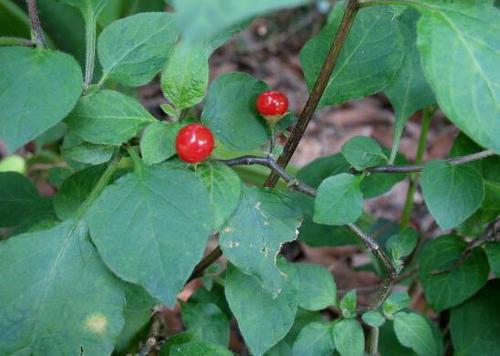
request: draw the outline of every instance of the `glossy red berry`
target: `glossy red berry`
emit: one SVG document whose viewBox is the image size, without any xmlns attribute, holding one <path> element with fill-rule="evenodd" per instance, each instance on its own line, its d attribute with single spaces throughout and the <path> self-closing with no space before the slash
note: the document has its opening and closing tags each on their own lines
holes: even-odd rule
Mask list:
<svg viewBox="0 0 500 356">
<path fill-rule="evenodd" d="M 195 123 L 196 124 L 190 124 L 182 128 L 178 133 L 176 139 L 176 150 L 179 157 L 182 160 L 189 163 L 197 163 L 202 161 L 210 155 L 214 148 L 214 138 L 211 130 L 203 125 Z"/>
<path fill-rule="evenodd" d="M 265 91 L 258 95 L 256 102 L 256 107 L 258 112 L 263 116 L 272 116 L 283 115 L 287 112 L 288 108 L 288 100 L 286 96 L 282 93 L 278 91 L 269 90 Z"/>
</svg>

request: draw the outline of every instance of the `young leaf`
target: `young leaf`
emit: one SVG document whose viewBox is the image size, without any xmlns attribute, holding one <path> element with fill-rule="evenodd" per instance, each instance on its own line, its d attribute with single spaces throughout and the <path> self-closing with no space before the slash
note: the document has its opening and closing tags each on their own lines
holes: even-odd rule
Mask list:
<svg viewBox="0 0 500 356">
<path fill-rule="evenodd" d="M 81 93 L 83 84 L 81 69 L 77 62 L 69 55 L 59 52 L 43 49 L 36 49 L 19 47 L 0 47 L 0 99 L 0 139 L 6 143 L 9 153 L 13 151 L 63 120 L 75 105 Z"/>
<path fill-rule="evenodd" d="M 392 82 L 384 91 L 391 103 L 394 109 L 396 118 L 394 133 L 393 146 L 391 154 L 391 159 L 395 157 L 399 144 L 403 129 L 409 117 L 415 112 L 435 102 L 434 95 L 423 72 L 420 55 L 417 48 L 416 23 L 420 16 L 418 12 L 412 8 L 408 8 L 400 15 L 397 18 L 404 41 L 405 47 L 403 62 L 395 78 Z"/>
<path fill-rule="evenodd" d="M 276 263 L 277 254 L 285 242 L 296 240 L 297 230 L 301 221 L 300 211 L 294 207 L 293 201 L 287 196 L 282 193 L 262 189 L 243 187 L 239 205 L 220 233 L 220 245 L 227 259 L 245 273 L 255 275 L 264 288 L 274 295 L 278 295 L 286 280 Z"/>
<path fill-rule="evenodd" d="M 155 120 L 146 110 L 145 108 L 132 98 L 118 92 L 109 90 L 104 90 L 82 97 L 73 111 L 65 120 L 72 133 L 80 137 L 84 140 L 95 144 L 110 145 L 119 145 L 137 135 L 139 130 Z"/>
<path fill-rule="evenodd" d="M 384 324 L 385 320 L 384 316 L 383 316 L 380 312 L 376 311 L 371 310 L 373 311 L 369 311 L 362 314 L 362 318 L 364 322 L 372 327 L 374 327 L 378 328 Z"/>
<path fill-rule="evenodd" d="M 316 311 L 324 309 L 332 305 L 336 305 L 336 296 L 337 290 L 335 282 L 331 273 L 322 266 L 318 265 L 303 263 L 296 263 L 295 265 L 298 273 L 300 286 L 298 294 L 298 306 L 306 310 Z"/>
<path fill-rule="evenodd" d="M 103 76 L 101 82 L 107 78 L 111 78 L 127 86 L 138 86 L 148 83 L 163 67 L 169 55 L 177 40 L 178 34 L 173 14 L 162 12 L 151 12 L 149 13 L 142 13 L 127 17 L 114 22 L 103 30 L 98 39 L 97 52 L 103 68 Z"/>
<path fill-rule="evenodd" d="M 352 318 L 356 316 L 357 299 L 357 295 L 356 290 L 351 290 L 351 291 L 344 295 L 340 302 L 339 306 L 341 311 L 344 318 Z"/>
<path fill-rule="evenodd" d="M 267 89 L 266 84 L 257 80 L 248 74 L 240 73 L 230 73 L 218 77 L 210 86 L 202 114 L 202 122 L 209 127 L 220 142 L 228 148 L 236 151 L 240 151 L 256 149 L 268 140 L 269 134 L 265 123 L 256 111 L 255 106 L 255 101 L 258 94 Z"/>
<path fill-rule="evenodd" d="M 182 319 L 186 326 L 188 331 L 192 332 L 194 336 L 193 340 L 206 342 L 226 346 L 229 344 L 229 319 L 215 304 L 207 303 L 199 303 L 195 304 L 187 303 L 182 305 L 181 314 L 182 312 Z"/>
<path fill-rule="evenodd" d="M 166 165 L 136 167 L 136 172 L 128 174 L 106 188 L 94 204 L 90 212 L 89 221 L 91 236 L 106 264 L 122 279 L 142 286 L 154 297 L 171 306 L 175 305 L 176 296 L 188 278 L 196 264 L 202 256 L 210 231 L 209 201 L 205 187 L 193 173 L 187 170 Z"/>
<path fill-rule="evenodd" d="M 382 90 L 391 83 L 403 60 L 404 47 L 397 21 L 394 21 L 394 10 L 387 6 L 377 6 L 364 9 L 357 15 L 346 41 L 343 46 L 334 71 L 320 102 L 319 107 L 341 103 L 353 98 L 360 98 Z M 308 41 L 301 51 L 300 56 L 303 67 L 308 88 L 311 89 L 317 78 L 336 32 L 339 26 L 343 12 L 342 6 L 338 5 L 334 10 L 333 18 L 319 34 Z"/>
<path fill-rule="evenodd" d="M 21 174 L 13 172 L 0 172 L 0 227 L 12 227 L 22 223 L 29 211 L 37 201 L 39 201 L 40 197 L 36 188 L 27 177 Z"/>
<path fill-rule="evenodd" d="M 403 265 L 402 258 L 408 256 L 412 253 L 416 246 L 417 242 L 417 232 L 413 229 L 408 226 L 395 235 L 391 236 L 386 243 L 386 248 L 390 253 L 394 264 L 400 269 Z"/>
<path fill-rule="evenodd" d="M 353 223 L 361 216 L 363 207 L 363 197 L 360 188 L 361 178 L 347 173 L 342 173 L 325 179 L 318 188 L 318 193 L 314 205 L 314 212 L 313 221 L 317 223 L 329 225 L 341 225 Z"/>
<path fill-rule="evenodd" d="M 387 298 L 383 304 L 383 312 L 385 316 L 391 319 L 393 318 L 394 314 L 408 307 L 410 302 L 410 298 L 407 292 L 394 292 Z"/>
<path fill-rule="evenodd" d="M 500 47 L 500 39 L 497 25 L 500 21 L 500 10 L 492 6 L 443 4 L 435 1 L 426 1 L 419 4 L 418 8 L 423 14 L 418 23 L 418 47 L 422 57 L 423 68 L 436 96 L 439 106 L 458 127 L 480 145 L 500 152 L 500 94 L 498 84 L 500 80 L 500 68 L 497 64 Z M 443 46 L 444 42 L 450 45 Z"/>
<path fill-rule="evenodd" d="M 324 323 L 317 322 L 313 322 L 303 328 L 295 341 L 293 347 L 292 356 L 327 356 L 332 355 L 335 347 L 330 326 Z"/>
<path fill-rule="evenodd" d="M 179 28 L 182 29 L 184 37 L 188 41 L 196 43 L 202 43 L 222 31 L 251 17 L 275 10 L 297 6 L 307 3 L 309 0 L 276 0 L 272 1 L 264 0 L 242 0 L 231 2 L 223 0 L 174 0 L 173 3 L 177 12 Z"/>
<path fill-rule="evenodd" d="M 220 229 L 235 210 L 239 203 L 242 189 L 242 183 L 238 175 L 230 168 L 224 165 L 218 164 L 208 164 L 198 167 L 195 173 L 200 178 L 207 188 L 209 195 L 209 200 L 214 216 L 214 220 L 213 225 L 216 230 Z"/>
<path fill-rule="evenodd" d="M 394 329 L 397 337 L 401 344 L 412 349 L 414 351 L 420 356 L 437 356 L 437 346 L 430 326 L 427 320 L 421 315 L 414 313 L 398 312 L 394 317 Z"/>
<path fill-rule="evenodd" d="M 231 356 L 233 355 L 227 348 L 214 344 L 206 342 L 190 342 L 171 347 L 170 351 L 169 356 Z M 160 355 L 165 355 L 161 351 Z"/>
<path fill-rule="evenodd" d="M 387 320 L 379 329 L 379 349 L 380 355 L 387 356 L 418 356 L 413 350 L 402 345 L 397 338 L 394 329 L 394 322 L 391 320 Z"/>
<path fill-rule="evenodd" d="M 150 165 L 159 163 L 171 157 L 176 153 L 175 148 L 175 142 L 176 136 L 182 125 L 179 123 L 154 122 L 146 127 L 142 136 L 140 144 L 141 153 L 145 164 Z"/>
<path fill-rule="evenodd" d="M 62 147 L 62 155 L 67 160 L 73 160 L 82 163 L 96 165 L 108 162 L 112 157 L 117 148 L 116 146 L 108 145 L 98 145 L 87 142 L 71 132 L 69 132 L 65 135 Z"/>
<path fill-rule="evenodd" d="M 386 163 L 387 159 L 378 143 L 374 140 L 368 137 L 362 136 L 355 136 L 346 142 L 342 147 L 341 152 L 344 157 L 356 170 L 361 171 L 367 168 L 379 165 Z"/>
<path fill-rule="evenodd" d="M 490 243 L 485 245 L 484 248 L 485 251 L 488 259 L 491 271 L 494 273 L 497 278 L 500 278 L 500 242 L 495 242 L 497 243 Z"/>
<path fill-rule="evenodd" d="M 2 286 L 0 290 L 0 329 L 5 331 L 0 334 L 0 353 L 5 355 L 27 350 L 35 354 L 66 355 L 80 354 L 82 349 L 89 354 L 110 354 L 113 350 L 115 340 L 124 325 L 123 312 L 125 297 L 121 285 L 101 261 L 92 243 L 88 240 L 86 224 L 81 221 L 68 220 L 50 229 L 16 236 L 0 243 L 0 282 Z"/>
<path fill-rule="evenodd" d="M 444 161 L 435 160 L 427 163 L 423 171 L 421 181 L 424 199 L 430 212 L 440 227 L 445 230 L 452 228 L 464 221 L 476 211 L 480 206 L 484 198 L 484 185 L 482 177 L 477 170 L 471 167 L 458 165 L 453 165 Z"/>
<path fill-rule="evenodd" d="M 297 308 L 297 300 L 298 278 L 292 264 L 287 263 L 282 260 L 279 266 L 286 276 L 283 286 L 279 294 L 274 295 L 265 290 L 254 276 L 243 273 L 233 266 L 229 264 L 226 279 L 226 297 L 230 307 L 238 323 L 239 328 L 252 354 L 260 356 L 284 337 L 293 325 Z"/>
<path fill-rule="evenodd" d="M 458 305 L 472 296 L 486 283 L 488 276 L 489 268 L 486 256 L 483 250 L 479 248 L 474 248 L 468 256 L 463 256 L 468 244 L 456 236 L 444 236 L 436 239 L 427 244 L 421 253 L 419 259 L 419 272 L 421 283 L 424 289 L 428 302 L 437 312 Z"/>
<path fill-rule="evenodd" d="M 453 344 L 456 354 L 465 356 L 482 355 L 494 355 L 500 348 L 500 338 L 498 332 L 498 326 L 500 322 L 500 280 L 493 279 L 478 293 L 464 303 L 451 310 L 450 320 L 449 325 Z"/>
<path fill-rule="evenodd" d="M 343 319 L 334 325 L 333 330 L 333 335 L 335 346 L 341 356 L 362 356 L 364 350 L 365 342 L 363 330 L 358 321 L 354 319 Z"/>
<path fill-rule="evenodd" d="M 211 51 L 205 46 L 199 46 L 195 47 L 187 45 L 182 41 L 175 46 L 169 59 L 161 75 L 161 87 L 164 95 L 175 107 L 179 111 L 193 106 L 197 104 L 202 100 L 206 93 L 209 79 L 209 70 L 208 61 Z"/>
</svg>

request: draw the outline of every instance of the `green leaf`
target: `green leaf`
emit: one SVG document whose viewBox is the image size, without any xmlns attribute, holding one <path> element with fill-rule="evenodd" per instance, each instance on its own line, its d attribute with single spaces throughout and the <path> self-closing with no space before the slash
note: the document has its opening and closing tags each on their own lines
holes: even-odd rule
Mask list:
<svg viewBox="0 0 500 356">
<path fill-rule="evenodd" d="M 360 186 L 361 178 L 347 173 L 342 173 L 326 179 L 320 184 L 315 200 L 313 221 L 317 223 L 329 225 L 341 225 L 353 223 L 361 216 L 363 207 L 363 198 Z"/>
<path fill-rule="evenodd" d="M 343 319 L 334 325 L 333 330 L 333 336 L 335 345 L 341 356 L 362 356 L 364 351 L 365 341 L 362 327 L 356 319 Z"/>
<path fill-rule="evenodd" d="M 495 242 L 497 243 L 489 243 L 483 246 L 486 253 L 489 263 L 491 271 L 494 273 L 497 278 L 500 278 L 500 242 Z"/>
<path fill-rule="evenodd" d="M 397 21 L 394 21 L 394 10 L 387 6 L 377 6 L 364 9 L 358 14 L 343 46 L 334 71 L 329 80 L 328 85 L 320 101 L 319 107 L 341 103 L 350 99 L 364 97 L 382 90 L 391 83 L 402 63 L 404 50 L 403 42 Z M 309 90 L 311 89 L 320 71 L 336 32 L 340 24 L 343 11 L 342 5 L 338 5 L 334 10 L 332 19 L 320 33 L 307 42 L 301 51 L 300 56 Z"/>
<path fill-rule="evenodd" d="M 208 303 L 215 304 L 223 313 L 229 317 L 231 317 L 231 313 L 224 294 L 224 288 L 219 284 L 214 284 L 209 291 L 205 286 L 197 289 L 194 293 L 189 299 L 190 302 L 195 303 Z"/>
<path fill-rule="evenodd" d="M 394 317 L 394 329 L 399 342 L 405 346 L 410 348 L 420 356 L 430 356 L 437 355 L 437 347 L 432 330 L 427 320 L 421 315 L 414 313 L 398 312 Z"/>
<path fill-rule="evenodd" d="M 208 196 L 205 188 L 196 176 L 190 171 L 165 165 L 150 166 L 140 166 L 135 173 L 128 174 L 106 188 L 94 204 L 90 212 L 89 221 L 91 236 L 101 256 L 110 269 L 121 278 L 129 282 L 141 285 L 153 296 L 169 306 L 174 306 L 177 294 L 184 285 L 195 265 L 201 259 L 210 231 L 210 221 Z"/>
<path fill-rule="evenodd" d="M 405 228 L 395 235 L 391 236 L 386 243 L 386 249 L 389 251 L 394 264 L 399 269 L 403 268 L 403 263 L 402 259 L 412 253 L 416 246 L 418 237 L 417 232 L 412 228 L 409 227 Z"/>
<path fill-rule="evenodd" d="M 266 0 L 241 0 L 233 2 L 229 2 L 224 0 L 174 0 L 173 4 L 176 10 L 179 28 L 183 30 L 183 36 L 187 41 L 198 43 L 205 41 L 220 32 L 251 17 L 280 9 L 293 7 L 303 5 L 311 0 L 275 0 L 271 2 Z"/>
<path fill-rule="evenodd" d="M 484 184 L 481 176 L 476 169 L 467 166 L 453 165 L 444 161 L 435 160 L 426 164 L 422 174 L 421 181 L 424 199 L 429 210 L 439 226 L 444 230 L 452 228 L 463 222 L 479 208 L 484 198 Z"/>
<path fill-rule="evenodd" d="M 500 339 L 498 331 L 498 326 L 500 323 L 500 280 L 496 279 L 490 281 L 482 290 L 466 302 L 451 310 L 450 321 L 449 325 L 453 344 L 456 354 L 464 356 L 489 355 L 493 355 L 497 353 L 500 348 Z"/>
<path fill-rule="evenodd" d="M 220 233 L 220 245 L 227 259 L 245 273 L 255 275 L 264 288 L 274 295 L 279 293 L 287 279 L 276 265 L 276 259 L 282 245 L 286 242 L 295 240 L 297 236 L 297 230 L 301 220 L 300 211 L 294 207 L 293 201 L 289 197 L 282 193 L 264 189 L 252 188 L 243 186 L 239 205 Z"/>
<path fill-rule="evenodd" d="M 410 303 L 410 298 L 407 292 L 394 292 L 383 302 L 383 312 L 385 316 L 391 319 L 393 318 L 394 314 L 408 307 Z"/>
<path fill-rule="evenodd" d="M 488 277 L 489 268 L 486 256 L 483 250 L 479 248 L 473 249 L 464 260 L 463 255 L 467 248 L 467 243 L 457 236 L 443 236 L 432 241 L 425 246 L 419 257 L 419 272 L 421 283 L 424 289 L 428 303 L 437 311 L 440 311 L 457 305 L 468 299 L 484 286 Z"/>
<path fill-rule="evenodd" d="M 341 311 L 344 318 L 352 318 L 356 316 L 357 300 L 357 295 L 356 290 L 352 290 L 350 291 L 344 295 L 340 302 L 339 306 Z"/>
<path fill-rule="evenodd" d="M 233 354 L 226 348 L 213 344 L 205 342 L 191 342 L 172 347 L 171 352 L 168 354 L 171 356 L 232 356 Z"/>
<path fill-rule="evenodd" d="M 369 311 L 362 314 L 362 319 L 364 322 L 372 327 L 374 327 L 378 328 L 384 324 L 385 320 L 384 316 L 383 316 L 380 312 L 376 311 L 371 310 L 373 311 Z"/>
<path fill-rule="evenodd" d="M 386 356 L 417 356 L 411 349 L 404 346 L 398 340 L 394 331 L 394 322 L 391 320 L 387 320 L 387 322 L 382 325 L 379 330 L 379 351 L 381 355 Z"/>
<path fill-rule="evenodd" d="M 346 142 L 342 147 L 341 152 L 344 157 L 356 170 L 361 171 L 367 168 L 383 164 L 387 162 L 387 158 L 384 154 L 379 144 L 374 140 L 368 137 L 362 136 L 355 136 Z"/>
<path fill-rule="evenodd" d="M 417 48 L 416 23 L 420 16 L 416 10 L 408 8 L 400 15 L 396 17 L 403 37 L 405 46 L 404 53 L 404 58 L 401 67 L 397 73 L 395 78 L 384 92 L 389 99 L 395 111 L 396 120 L 391 158 L 396 154 L 404 127 L 409 117 L 418 110 L 423 108 L 435 102 L 434 95 L 426 79 L 422 68 L 420 54 Z"/>
<path fill-rule="evenodd" d="M 36 204 L 40 197 L 36 188 L 31 182 L 30 180 L 20 173 L 10 172 L 0 172 L 0 227 L 10 227 L 15 226 L 23 222 L 35 203 Z"/>
<path fill-rule="evenodd" d="M 262 145 L 269 139 L 269 135 L 266 124 L 256 111 L 255 102 L 257 95 L 266 90 L 267 88 L 266 84 L 245 73 L 230 73 L 221 76 L 211 83 L 202 114 L 202 122 L 212 130 L 215 136 L 223 145 L 232 150 L 238 151 L 242 151 L 255 149 Z"/>
<path fill-rule="evenodd" d="M 211 53 L 210 49 L 205 46 L 199 46 L 195 47 L 186 45 L 185 42 L 180 42 L 173 50 L 171 55 L 161 75 L 161 87 L 164 95 L 175 107 L 179 111 L 183 109 L 191 107 L 197 104 L 202 100 L 206 93 L 209 79 L 209 69 L 208 60 Z"/>
<path fill-rule="evenodd" d="M 4 331 L 0 335 L 0 354 L 4 355 L 24 352 L 33 354 L 72 355 L 84 353 L 99 355 L 110 354 L 114 347 L 114 342 L 124 324 L 123 315 L 125 296 L 120 284 L 103 264 L 88 237 L 85 222 L 68 220 L 50 229 L 16 236 L 0 243 L 0 282 L 2 286 L 0 290 L 0 329 Z"/>
<path fill-rule="evenodd" d="M 438 2 L 428 1 L 417 7 L 423 14 L 417 25 L 418 39 L 418 47 L 422 57 L 423 68 L 436 96 L 437 102 L 449 119 L 476 142 L 483 146 L 500 152 L 500 94 L 499 88 L 500 71 L 497 65 L 500 42 L 497 25 L 500 21 L 500 10 L 491 6 L 442 4 Z"/>
<path fill-rule="evenodd" d="M 35 49 L 24 47 L 0 47 L 0 93 L 0 138 L 6 143 L 8 151 L 12 152 L 21 146 L 55 125 L 62 120 L 72 109 L 81 93 L 83 84 L 80 66 L 71 56 L 60 52 L 43 49 Z"/>
<path fill-rule="evenodd" d="M 59 0 L 59 2 L 78 8 L 81 12 L 84 18 L 92 17 L 97 18 L 98 16 L 109 2 L 109 0 Z"/>
<path fill-rule="evenodd" d="M 214 216 L 214 220 L 213 225 L 216 230 L 220 229 L 235 210 L 239 203 L 242 189 L 242 183 L 238 175 L 230 168 L 221 164 L 207 164 L 196 168 L 196 174 L 206 186 L 209 194 L 209 200 Z"/>
<path fill-rule="evenodd" d="M 295 266 L 298 273 L 300 284 L 300 288 L 298 294 L 298 306 L 306 310 L 316 311 L 324 309 L 329 306 L 336 305 L 336 296 L 337 290 L 335 282 L 331 273 L 325 268 L 319 265 L 304 263 L 296 263 Z"/>
<path fill-rule="evenodd" d="M 279 266 L 287 277 L 279 294 L 274 295 L 265 290 L 254 276 L 243 273 L 230 264 L 226 276 L 226 297 L 230 307 L 238 323 L 239 328 L 252 354 L 259 356 L 269 349 L 285 336 L 293 325 L 297 308 L 297 300 L 298 278 L 295 270 L 292 264 L 286 263 L 282 260 Z"/>
<path fill-rule="evenodd" d="M 103 68 L 103 77 L 101 81 L 110 78 L 128 86 L 138 86 L 148 83 L 163 67 L 169 55 L 177 40 L 178 35 L 173 14 L 162 12 L 152 12 L 148 13 L 142 13 L 127 17 L 114 22 L 105 29 L 98 38 L 97 52 Z"/>
<path fill-rule="evenodd" d="M 69 133 L 65 135 L 62 147 L 62 156 L 66 159 L 88 164 L 96 165 L 108 162 L 112 157 L 116 150 L 116 146 L 108 145 L 97 145 L 85 141 L 73 133 Z"/>
<path fill-rule="evenodd" d="M 182 312 L 182 319 L 187 327 L 187 331 L 192 332 L 195 336 L 194 340 L 227 346 L 229 343 L 229 319 L 215 304 L 207 303 L 199 303 L 195 304 L 191 303 L 182 304 L 181 314 Z"/>
<path fill-rule="evenodd" d="M 145 332 L 149 331 L 147 327 L 149 323 L 154 306 L 159 303 L 155 299 L 150 297 L 148 293 L 141 287 L 133 284 L 124 284 L 124 288 L 126 297 L 126 303 L 124 312 L 125 324 L 115 344 L 115 352 L 122 354 L 127 352 L 129 347 L 138 345 L 140 340 L 137 339 Z"/>
<path fill-rule="evenodd" d="M 176 136 L 182 125 L 178 123 L 169 123 L 157 121 L 159 122 L 154 122 L 147 126 L 142 136 L 140 144 L 141 153 L 145 164 L 150 165 L 159 163 L 171 157 L 176 153 L 175 148 L 175 142 Z"/>
<path fill-rule="evenodd" d="M 127 141 L 138 134 L 138 131 L 155 120 L 146 110 L 142 105 L 132 98 L 118 92 L 109 90 L 102 90 L 90 95 L 82 97 L 73 111 L 65 121 L 68 125 L 71 133 L 76 135 L 84 140 L 95 144 L 110 145 L 119 145 Z"/>
<path fill-rule="evenodd" d="M 293 345 L 293 356 L 331 356 L 335 348 L 330 326 L 324 323 L 314 322 L 304 327 L 295 341 Z"/>
</svg>

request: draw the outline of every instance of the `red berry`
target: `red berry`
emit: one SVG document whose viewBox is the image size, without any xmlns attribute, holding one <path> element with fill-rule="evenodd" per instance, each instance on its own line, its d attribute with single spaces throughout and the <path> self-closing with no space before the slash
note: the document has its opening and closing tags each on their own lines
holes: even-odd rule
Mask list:
<svg viewBox="0 0 500 356">
<path fill-rule="evenodd" d="M 258 95 L 256 102 L 257 111 L 264 116 L 270 116 L 283 115 L 287 112 L 288 108 L 288 100 L 286 96 L 282 93 L 278 91 L 269 90 L 265 91 Z"/>
<path fill-rule="evenodd" d="M 214 138 L 210 129 L 200 124 L 189 124 L 181 129 L 178 133 L 176 139 L 176 150 L 179 157 L 182 160 L 189 163 L 197 163 L 202 161 L 210 155 L 214 148 Z"/>
</svg>

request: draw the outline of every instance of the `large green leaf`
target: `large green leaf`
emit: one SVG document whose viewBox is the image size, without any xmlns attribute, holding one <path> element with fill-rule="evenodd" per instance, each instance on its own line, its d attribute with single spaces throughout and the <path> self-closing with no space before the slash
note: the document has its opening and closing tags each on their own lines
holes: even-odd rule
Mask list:
<svg viewBox="0 0 500 356">
<path fill-rule="evenodd" d="M 233 266 L 229 266 L 226 278 L 226 297 L 230 307 L 238 323 L 239 328 L 252 354 L 259 356 L 273 346 L 287 334 L 293 324 L 297 310 L 297 296 L 298 280 L 293 265 L 283 262 L 279 266 L 287 276 L 286 280 L 279 294 L 274 295 L 263 289 L 258 280 L 253 276 L 243 273 Z"/>
<path fill-rule="evenodd" d="M 313 221 L 317 223 L 331 225 L 342 225 L 355 222 L 362 215 L 363 202 L 363 198 L 360 186 L 361 178 L 347 173 L 342 173 L 325 179 L 318 188 L 318 194 L 315 200 Z"/>
<path fill-rule="evenodd" d="M 475 212 L 480 206 L 484 198 L 484 183 L 482 178 L 478 171 L 473 167 L 457 165 L 453 165 L 444 161 L 435 160 L 427 163 L 423 171 L 421 179 L 423 194 L 426 204 L 430 212 L 438 224 L 443 229 L 448 229 L 456 226 L 465 220 Z"/>
<path fill-rule="evenodd" d="M 279 294 L 287 278 L 276 264 L 277 255 L 285 242 L 296 240 L 297 232 L 301 219 L 299 210 L 295 208 L 291 199 L 281 193 L 263 189 L 243 187 L 239 205 L 222 230 L 220 236 L 220 245 L 227 259 L 245 273 L 255 275 L 265 289 L 275 295 Z"/>
<path fill-rule="evenodd" d="M 435 93 L 439 106 L 454 123 L 480 145 L 500 152 L 500 69 L 498 65 L 498 53 L 500 49 L 500 39 L 498 35 L 500 19 L 500 10 L 492 6 L 444 4 L 432 1 L 420 2 L 418 8 L 423 14 L 418 23 L 418 46 L 421 53 L 425 73 Z"/>
<path fill-rule="evenodd" d="M 224 144 L 227 148 L 237 151 L 251 150 L 257 148 L 266 142 L 269 137 L 266 124 L 256 111 L 255 106 L 255 101 L 258 94 L 267 89 L 266 84 L 258 80 L 247 74 L 241 73 L 229 73 L 219 77 L 210 85 L 206 101 L 202 115 L 202 121 L 213 131 L 216 138 Z"/>
<path fill-rule="evenodd" d="M 355 98 L 363 97 L 382 90 L 391 83 L 402 62 L 404 50 L 402 38 L 397 21 L 394 21 L 394 10 L 386 6 L 378 6 L 364 9 L 358 14 L 343 46 L 334 71 L 318 106 L 334 105 Z M 343 10 L 340 5 L 334 9 L 333 18 L 319 34 L 306 43 L 300 54 L 308 88 L 311 89 L 320 71 L 341 20 Z"/>
<path fill-rule="evenodd" d="M 416 43 L 417 38 L 416 33 L 416 24 L 420 15 L 416 10 L 409 8 L 397 17 L 401 33 L 404 39 L 405 49 L 404 59 L 400 68 L 395 78 L 392 82 L 384 91 L 394 108 L 396 119 L 391 160 L 395 156 L 404 127 L 409 117 L 418 110 L 423 108 L 428 105 L 432 104 L 435 100 L 433 93 L 424 75 L 419 54 Z"/>
<path fill-rule="evenodd" d="M 218 33 L 253 16 L 280 9 L 302 5 L 312 0 L 241 0 L 229 2 L 225 0 L 174 0 L 173 4 L 177 12 L 179 29 L 182 29 L 184 37 L 190 41 L 200 43 L 212 37 Z"/>
<path fill-rule="evenodd" d="M 242 183 L 237 173 L 227 166 L 219 164 L 208 164 L 196 168 L 196 173 L 206 186 L 209 194 L 209 199 L 213 214 L 213 225 L 216 230 L 220 229 L 226 221 L 232 214 L 238 205 L 242 189 Z"/>
<path fill-rule="evenodd" d="M 121 278 L 132 283 L 140 284 L 154 297 L 171 306 L 175 305 L 176 296 L 186 281 L 202 255 L 210 232 L 210 218 L 207 191 L 197 177 L 190 171 L 165 165 L 147 167 L 140 165 L 135 171 L 121 178 L 105 190 L 95 203 L 90 213 L 89 221 L 91 236 L 106 264 Z"/>
<path fill-rule="evenodd" d="M 487 281 L 489 270 L 488 262 L 485 254 L 483 250 L 479 248 L 473 249 L 471 253 L 464 258 L 463 255 L 467 247 L 467 243 L 460 238 L 455 236 L 444 236 L 436 239 L 427 244 L 420 255 L 419 262 L 419 272 L 422 285 L 429 303 L 437 312 L 457 305 L 466 300 L 477 292 Z"/>
<path fill-rule="evenodd" d="M 101 355 L 110 354 L 114 347 L 114 342 L 124 324 L 123 315 L 125 296 L 120 284 L 103 264 L 88 237 L 86 224 L 81 221 L 68 220 L 50 229 L 16 236 L 0 243 L 0 282 L 2 286 L 0 292 L 0 354 L 17 354 L 73 355 L 78 354 Z"/>
<path fill-rule="evenodd" d="M 146 110 L 145 108 L 132 98 L 116 91 L 106 90 L 102 90 L 87 96 L 82 97 L 75 108 L 65 121 L 68 125 L 72 133 L 91 143 L 105 145 L 119 145 L 124 142 L 137 135 L 138 131 L 155 120 Z"/>
<path fill-rule="evenodd" d="M 0 226 L 5 227 L 15 226 L 23 222 L 30 211 L 39 200 L 40 197 L 36 188 L 27 177 L 21 174 L 13 172 L 0 172 Z"/>
<path fill-rule="evenodd" d="M 293 344 L 293 356 L 331 356 L 335 348 L 335 347 L 332 335 L 331 328 L 328 324 L 317 322 L 313 322 L 304 327 Z"/>
<path fill-rule="evenodd" d="M 365 340 L 362 327 L 356 319 L 344 319 L 341 320 L 333 326 L 333 337 L 336 349 L 337 349 L 341 356 L 362 356 L 364 350 Z"/>
<path fill-rule="evenodd" d="M 212 343 L 225 346 L 229 345 L 229 319 L 215 304 L 209 303 L 187 303 L 182 306 L 181 312 L 183 320 L 186 326 L 188 332 L 192 332 L 194 336 L 194 340 Z"/>
<path fill-rule="evenodd" d="M 78 63 L 70 56 L 56 51 L 23 47 L 0 47 L 0 54 L 0 109 L 0 139 L 6 143 L 9 151 L 13 151 L 58 123 L 71 111 L 81 93 L 82 87 L 82 74 Z"/>
<path fill-rule="evenodd" d="M 498 332 L 498 327 L 500 324 L 500 280 L 494 279 L 489 282 L 482 290 L 473 297 L 461 305 L 451 310 L 450 323 L 449 325 L 454 348 L 457 355 L 466 356 L 491 355 L 497 354 L 500 347 L 500 336 Z"/>
<path fill-rule="evenodd" d="M 162 12 L 152 12 L 138 14 L 114 22 L 106 28 L 99 37 L 97 49 L 99 58 L 103 68 L 103 80 L 111 78 L 125 85 L 132 86 L 138 86 L 148 83 L 163 67 L 171 51 L 177 40 L 178 35 L 173 14 Z"/>
<path fill-rule="evenodd" d="M 415 313 L 400 312 L 394 315 L 394 330 L 400 343 L 416 352 L 420 356 L 438 356 L 438 348 L 435 341 L 432 330 L 427 320 L 422 316 Z"/>
<path fill-rule="evenodd" d="M 95 165 L 107 162 L 111 159 L 114 153 L 117 149 L 117 147 L 112 145 L 99 145 L 84 141 L 80 137 L 73 133 L 67 133 L 64 138 L 63 144 L 61 148 L 63 157 L 67 160 L 71 160 L 83 163 Z"/>
<path fill-rule="evenodd" d="M 171 157 L 176 153 L 175 144 L 176 135 L 182 126 L 178 123 L 170 123 L 158 121 L 147 126 L 143 133 L 140 144 L 141 153 L 145 163 L 149 165 L 159 163 Z"/>
<path fill-rule="evenodd" d="M 167 355 L 174 356 L 231 356 L 233 355 L 230 351 L 225 348 L 215 344 L 204 342 L 190 342 L 174 346 L 171 348 L 171 352 Z M 163 352 L 160 354 L 163 355 Z"/>
<path fill-rule="evenodd" d="M 337 290 L 335 282 L 331 273 L 325 268 L 319 265 L 303 263 L 297 263 L 295 265 L 297 269 L 300 283 L 300 288 L 298 294 L 298 304 L 301 308 L 314 311 L 324 309 L 329 306 L 336 305 L 336 296 Z"/>
</svg>

